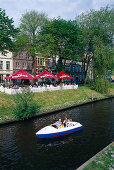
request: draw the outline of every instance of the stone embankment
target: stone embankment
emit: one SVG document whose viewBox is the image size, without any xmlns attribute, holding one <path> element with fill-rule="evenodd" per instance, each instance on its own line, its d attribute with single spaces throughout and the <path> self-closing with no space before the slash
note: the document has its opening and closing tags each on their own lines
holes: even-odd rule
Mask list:
<svg viewBox="0 0 114 170">
<path fill-rule="evenodd" d="M 91 158 L 86 162 L 78 168 L 75 170 L 88 170 L 97 169 L 95 170 L 100 169 L 105 169 L 114 170 L 114 163 L 113 165 L 114 159 L 114 142 L 113 142 L 110 144 L 94 156 Z"/>
</svg>

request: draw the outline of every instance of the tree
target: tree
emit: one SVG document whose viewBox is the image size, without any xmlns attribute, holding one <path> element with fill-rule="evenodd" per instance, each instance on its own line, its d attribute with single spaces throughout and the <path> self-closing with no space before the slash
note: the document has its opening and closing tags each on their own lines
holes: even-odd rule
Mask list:
<svg viewBox="0 0 114 170">
<path fill-rule="evenodd" d="M 94 54 L 93 63 L 94 77 L 93 86 L 96 91 L 103 93 L 107 93 L 108 91 L 108 83 L 109 85 L 108 80 L 108 71 L 112 69 L 111 68 L 112 56 L 113 56 L 110 49 L 106 46 L 104 44 L 99 38 L 96 38 L 94 44 Z"/>
<path fill-rule="evenodd" d="M 32 68 L 32 73 L 35 74 L 35 69 L 36 57 L 35 53 L 36 54 L 38 43 L 38 35 L 42 28 L 42 27 L 47 21 L 48 20 L 46 15 L 43 13 L 39 13 L 36 11 L 29 11 L 31 12 L 27 12 L 23 15 L 22 16 L 20 26 L 20 32 L 17 38 L 15 43 L 16 47 L 16 51 L 18 52 L 24 50 L 28 52 L 32 57 L 33 61 L 32 67 L 33 69 Z"/>
<path fill-rule="evenodd" d="M 8 15 L 7 17 L 4 9 L 3 11 L 0 7 L 0 52 L 4 53 L 4 55 L 7 51 L 8 50 L 12 51 L 14 47 L 13 40 L 13 39 L 17 33 L 18 31 L 19 30 L 15 28 L 13 24 L 14 20 L 13 22 L 13 19 L 9 19 Z"/>
<path fill-rule="evenodd" d="M 108 6 L 104 8 L 102 8 L 98 11 L 91 10 L 91 11 L 85 14 L 82 13 L 77 19 L 80 25 L 80 27 L 83 33 L 83 39 L 85 46 L 85 53 L 87 57 L 85 58 L 82 57 L 82 61 L 85 74 L 85 79 L 86 79 L 88 68 L 91 60 L 92 62 L 95 67 L 93 67 L 94 71 L 93 69 L 94 80 L 96 78 L 94 73 L 95 73 L 98 68 L 98 62 L 100 62 L 101 61 L 100 57 L 104 58 L 102 61 L 103 62 L 100 67 L 102 67 L 101 70 L 107 69 L 110 66 L 106 67 L 104 66 L 105 64 L 105 60 L 110 61 L 109 63 L 111 64 L 111 61 L 113 57 L 110 52 L 112 48 L 113 41 L 113 37 L 114 33 L 112 19 L 113 21 L 114 10 L 109 8 Z M 96 60 L 96 58 L 98 59 L 99 57 L 99 60 Z M 98 52 L 99 50 L 99 54 L 98 56 Z M 110 54 L 110 56 L 108 55 L 106 54 Z M 100 42 L 101 44 L 101 45 L 99 44 Z M 105 54 L 104 52 L 105 50 Z M 105 72 L 107 72 L 106 70 Z"/>
<path fill-rule="evenodd" d="M 42 54 L 43 53 L 44 55 L 51 56 L 55 55 L 54 56 L 58 55 L 59 59 L 58 64 L 58 69 L 59 71 L 65 68 L 64 67 L 64 66 L 67 59 L 73 60 L 77 60 L 76 59 L 82 51 L 82 43 L 81 43 L 82 38 L 80 29 L 76 21 L 70 21 L 72 20 L 67 21 L 63 19 L 59 18 L 58 19 L 54 19 L 50 21 L 46 24 L 44 26 L 42 29 L 42 30 L 39 35 L 39 48 Z M 64 64 L 63 62 L 64 60 Z"/>
</svg>

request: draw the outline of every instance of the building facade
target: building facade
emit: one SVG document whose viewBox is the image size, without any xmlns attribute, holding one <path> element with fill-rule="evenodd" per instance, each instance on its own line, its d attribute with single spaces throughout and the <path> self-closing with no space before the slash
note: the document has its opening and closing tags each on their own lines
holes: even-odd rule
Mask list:
<svg viewBox="0 0 114 170">
<path fill-rule="evenodd" d="M 25 70 L 30 73 L 32 73 L 32 59 L 30 55 L 26 52 L 21 52 L 15 57 L 13 57 L 13 72 L 15 72 L 21 69 Z"/>
<path fill-rule="evenodd" d="M 82 63 L 80 62 L 69 62 L 71 63 L 67 63 L 65 67 L 65 71 L 75 79 L 70 80 L 74 83 L 79 83 L 77 84 L 83 83 L 84 79 L 84 71 L 82 65 Z"/>
<path fill-rule="evenodd" d="M 13 53 L 8 51 L 9 52 L 5 55 L 2 55 L 0 52 L 0 83 L 3 83 L 5 79 L 5 77 L 10 75 L 15 72 L 21 69 L 25 70 L 31 74 L 32 74 L 32 65 L 33 61 L 31 56 L 26 52 L 22 52 L 17 55 L 18 56 L 13 56 Z M 58 73 L 56 68 L 59 57 L 58 56 L 44 57 L 39 53 L 36 53 L 36 57 L 35 70 L 35 74 L 39 74 L 41 72 L 45 70 L 47 70 L 54 74 Z M 80 62 L 73 62 L 70 60 L 69 59 L 66 63 L 65 68 L 65 72 L 75 78 L 72 81 L 75 83 L 82 83 L 84 79 L 84 72 L 82 67 L 82 63 Z"/>
<path fill-rule="evenodd" d="M 43 57 L 40 53 L 36 53 L 36 74 L 38 74 L 43 71 L 46 70 L 47 70 L 54 74 L 56 70 L 56 66 L 58 58 L 57 56 L 45 57 Z"/>
<path fill-rule="evenodd" d="M 0 83 L 4 83 L 5 77 L 11 75 L 13 72 L 13 53 L 8 51 L 7 50 L 7 54 L 4 55 L 0 53 Z"/>
</svg>

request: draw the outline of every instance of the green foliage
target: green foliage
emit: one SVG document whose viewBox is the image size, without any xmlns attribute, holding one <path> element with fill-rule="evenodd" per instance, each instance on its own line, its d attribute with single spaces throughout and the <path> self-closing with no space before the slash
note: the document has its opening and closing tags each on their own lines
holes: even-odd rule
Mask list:
<svg viewBox="0 0 114 170">
<path fill-rule="evenodd" d="M 27 12 L 23 15 L 22 16 L 20 26 L 20 32 L 16 38 L 15 45 L 16 52 L 21 52 L 19 51 L 25 50 L 29 53 L 32 58 L 33 62 L 32 67 L 33 65 L 33 68 L 32 73 L 35 74 L 35 69 L 34 69 L 36 61 L 36 54 L 35 54 L 37 50 L 38 44 L 38 35 L 42 28 L 42 27 L 47 21 L 48 20 L 46 15 L 44 14 L 46 13 L 37 13 L 39 12 L 32 10 L 34 11 Z"/>
<path fill-rule="evenodd" d="M 109 84 L 107 80 L 108 72 L 109 68 L 111 71 L 111 64 L 113 57 L 111 54 L 110 49 L 106 46 L 104 45 L 100 39 L 101 38 L 94 38 L 94 52 L 93 65 L 94 75 L 93 86 L 96 91 L 103 93 L 108 93 Z"/>
<path fill-rule="evenodd" d="M 105 94 L 109 92 L 109 84 L 108 80 L 105 79 L 107 78 L 103 78 L 99 76 L 100 77 L 96 77 L 94 81 L 93 83 L 92 81 L 92 85 L 93 89 L 94 89 L 98 92 L 103 93 L 101 94 Z"/>
<path fill-rule="evenodd" d="M 83 58 L 83 55 L 82 58 L 83 65 L 85 76 L 86 79 L 88 68 L 90 67 L 88 67 L 91 61 L 92 61 L 94 65 L 94 69 L 93 72 L 97 71 L 103 72 L 103 70 L 105 70 L 104 72 L 105 74 L 107 70 L 106 69 L 111 67 L 112 69 L 112 62 L 109 58 L 109 57 L 111 58 L 112 57 L 114 62 L 114 55 L 111 55 L 112 51 L 113 43 L 113 37 L 114 33 L 113 24 L 114 9 L 112 9 L 107 6 L 107 7 L 102 8 L 98 11 L 93 10 L 89 10 L 91 11 L 84 14 L 83 12 L 80 16 L 79 15 L 77 19 L 80 25 L 81 30 L 83 34 L 83 42 L 85 46 L 85 54 L 88 55 L 87 59 Z M 101 66 L 101 62 L 103 62 L 102 64 Z M 102 68 L 100 69 L 97 68 Z"/>
<path fill-rule="evenodd" d="M 3 11 L 0 7 L 0 52 L 5 53 L 6 53 L 6 50 L 13 50 L 14 46 L 13 41 L 12 41 L 16 34 L 17 34 L 18 30 L 19 29 L 15 29 L 13 24 L 13 20 L 8 18 L 8 15 L 7 17 L 4 9 Z"/>
<path fill-rule="evenodd" d="M 79 56 L 82 51 L 81 52 L 82 48 L 81 47 L 83 46 L 82 39 L 82 35 L 79 27 L 76 21 L 70 21 L 72 20 L 67 21 L 63 19 L 59 18 L 58 19 L 54 19 L 45 24 L 39 36 L 39 49 L 41 53 L 48 56 L 57 55 L 58 55 L 59 59 L 59 62 L 58 67 L 63 67 L 65 63 L 64 62 L 62 66 L 62 61 L 64 58 L 64 61 L 68 59 L 76 60 L 77 56 Z"/>
<path fill-rule="evenodd" d="M 34 102 L 33 104 L 33 93 L 31 93 L 29 89 L 23 89 L 22 92 L 22 94 L 18 93 L 14 96 L 15 107 L 14 105 L 13 110 L 12 112 L 14 116 L 17 120 L 23 120 L 28 118 L 35 114 L 38 110 L 38 108 Z"/>
<path fill-rule="evenodd" d="M 114 161 L 113 157 L 114 149 L 114 143 L 112 143 L 111 146 L 108 147 L 108 149 L 98 154 L 94 160 L 85 167 L 84 166 L 83 170 L 98 170 L 96 169 L 101 170 L 106 170 L 113 169 L 113 165 Z"/>
</svg>

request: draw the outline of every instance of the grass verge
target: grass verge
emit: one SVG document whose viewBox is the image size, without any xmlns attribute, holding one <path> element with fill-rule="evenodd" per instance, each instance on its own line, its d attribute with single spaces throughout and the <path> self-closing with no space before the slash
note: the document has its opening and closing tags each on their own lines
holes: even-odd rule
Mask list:
<svg viewBox="0 0 114 170">
<path fill-rule="evenodd" d="M 99 153 L 93 161 L 84 168 L 82 169 L 85 170 L 110 170 L 114 168 L 114 142 L 104 151 Z"/>
<path fill-rule="evenodd" d="M 70 90 L 53 91 L 49 92 L 44 92 L 34 93 L 34 97 L 33 99 L 34 101 L 37 105 L 40 108 L 39 113 L 43 113 L 44 112 L 53 110 L 58 109 L 65 107 L 71 106 L 77 104 L 79 104 L 90 101 L 91 99 L 89 98 L 93 97 L 98 99 L 102 99 L 107 97 L 110 96 L 114 96 L 114 84 L 111 84 L 109 91 L 110 89 L 110 91 L 107 95 L 101 94 L 95 91 L 90 89 L 89 86 L 85 85 L 86 86 L 79 86 L 79 88 L 78 89 Z M 0 92 L 0 122 L 1 122 L 9 120 L 13 120 L 14 118 L 12 114 L 12 109 L 14 105 L 13 95 L 10 95 L 3 93 Z"/>
</svg>

